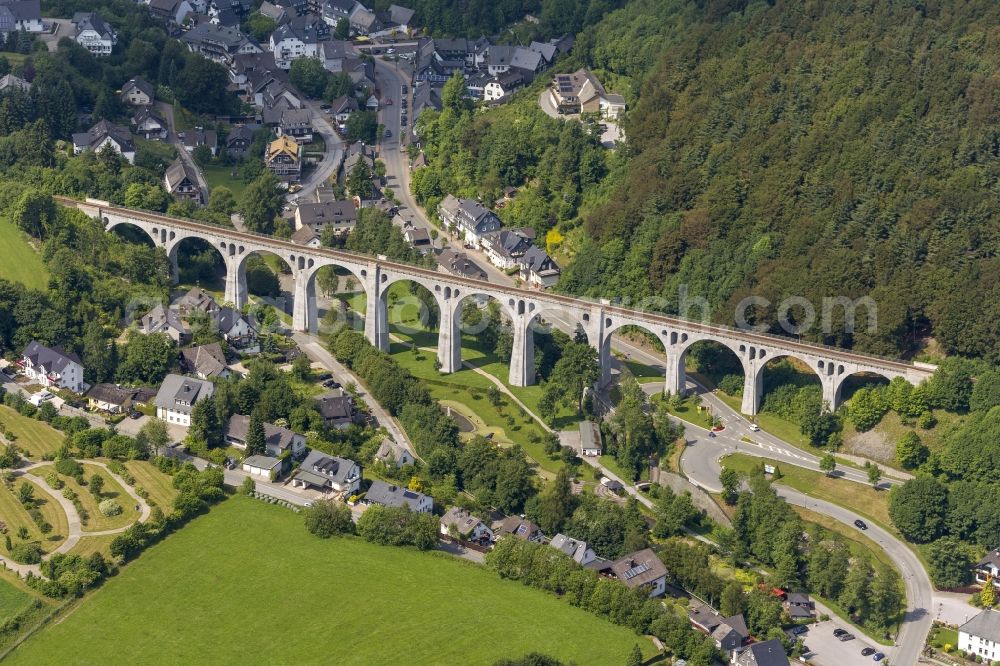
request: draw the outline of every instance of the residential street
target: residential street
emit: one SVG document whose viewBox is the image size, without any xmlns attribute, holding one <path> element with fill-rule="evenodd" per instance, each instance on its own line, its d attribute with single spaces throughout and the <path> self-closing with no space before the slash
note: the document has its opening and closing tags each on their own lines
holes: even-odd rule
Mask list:
<svg viewBox="0 0 1000 666">
<path fill-rule="evenodd" d="M 191 169 L 197 174 L 198 183 L 202 193 L 203 202 L 209 202 L 210 189 L 200 169 L 185 148 L 183 141 L 176 132 L 174 114 L 172 105 L 162 101 L 154 102 L 154 107 L 158 113 L 162 116 L 168 127 L 168 135 L 166 141 L 172 144 L 176 148 L 179 158 Z"/>
<path fill-rule="evenodd" d="M 303 201 L 308 200 L 312 196 L 316 189 L 326 183 L 336 172 L 344 158 L 345 145 L 342 139 L 336 134 L 327 114 L 320 108 L 320 101 L 306 99 L 304 106 L 313 112 L 313 119 L 312 123 L 314 134 L 319 135 L 325 143 L 325 151 L 322 159 L 301 182 L 302 188 L 294 197 Z"/>
</svg>

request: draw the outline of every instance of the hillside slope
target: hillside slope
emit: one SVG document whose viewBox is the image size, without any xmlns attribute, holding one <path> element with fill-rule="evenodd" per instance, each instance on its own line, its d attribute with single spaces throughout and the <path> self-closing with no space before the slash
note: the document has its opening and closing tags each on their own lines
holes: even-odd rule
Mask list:
<svg viewBox="0 0 1000 666">
<path fill-rule="evenodd" d="M 626 124 L 632 158 L 608 202 L 586 214 L 574 261 L 563 274 L 562 289 L 570 292 L 637 299 L 659 294 L 676 305 L 679 287 L 709 298 L 716 322 L 732 323 L 735 303 L 752 292 L 776 302 L 790 295 L 806 296 L 819 312 L 822 297 L 870 295 L 878 304 L 878 330 L 852 335 L 811 331 L 802 337 L 888 354 L 908 352 L 922 336 L 933 335 L 947 352 L 1000 360 L 1000 259 L 996 258 L 1000 239 L 1000 32 L 1000 5 L 986 0 L 957 3 L 930 1 L 777 0 L 773 2 L 637 0 L 580 37 L 574 58 L 631 82 L 638 99 Z M 774 309 L 756 313 L 767 324 L 775 321 Z"/>
</svg>

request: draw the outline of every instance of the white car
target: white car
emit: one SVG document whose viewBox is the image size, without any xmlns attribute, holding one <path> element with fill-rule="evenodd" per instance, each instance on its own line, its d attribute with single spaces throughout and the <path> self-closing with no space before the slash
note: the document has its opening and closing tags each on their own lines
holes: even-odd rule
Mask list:
<svg viewBox="0 0 1000 666">
<path fill-rule="evenodd" d="M 756 432 L 760 431 L 760 427 L 756 424 L 755 423 L 751 423 L 750 425 L 749 423 L 749 429 L 754 432 Z"/>
<path fill-rule="evenodd" d="M 51 393 L 46 390 L 43 390 L 39 392 L 34 394 L 30 397 L 28 401 L 33 405 L 39 407 L 42 403 L 50 400 L 56 397 Z"/>
</svg>

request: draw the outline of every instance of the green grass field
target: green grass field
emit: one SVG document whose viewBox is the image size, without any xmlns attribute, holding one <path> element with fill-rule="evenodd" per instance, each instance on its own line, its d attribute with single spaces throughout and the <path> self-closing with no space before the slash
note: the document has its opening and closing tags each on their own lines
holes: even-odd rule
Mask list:
<svg viewBox="0 0 1000 666">
<path fill-rule="evenodd" d="M 621 664 L 633 645 L 639 643 L 647 655 L 654 653 L 650 642 L 541 591 L 497 578 L 493 573 L 442 554 L 372 545 L 354 538 L 318 540 L 307 533 L 299 516 L 281 508 L 236 496 L 142 555 L 59 623 L 45 627 L 7 657 L 13 664 L 174 664 L 317 663 L 364 664 L 490 664 L 499 659 L 537 651 L 580 664 Z"/>
<path fill-rule="evenodd" d="M 238 171 L 238 167 L 218 165 L 211 165 L 204 167 L 200 167 L 210 190 L 220 186 L 228 187 L 238 201 L 247 185 L 241 176 L 234 177 L 231 175 L 234 170 Z"/>
<path fill-rule="evenodd" d="M 0 621 L 4 621 L 16 615 L 28 607 L 34 599 L 34 597 L 6 580 L 0 580 Z"/>
<path fill-rule="evenodd" d="M 48 270 L 38 252 L 28 243 L 26 235 L 5 217 L 0 217 L 0 248 L 3 248 L 3 259 L 0 263 L 0 278 L 23 284 L 30 288 L 44 290 L 47 286 L 49 277 Z"/>
<path fill-rule="evenodd" d="M 28 541 L 37 541 L 46 553 L 51 552 L 66 540 L 68 533 L 68 520 L 63 510 L 56 500 L 36 484 L 22 478 L 15 480 L 13 490 L 8 489 L 5 485 L 0 485 L 0 517 L 6 525 L 7 533 L 15 544 L 21 540 L 17 535 L 19 527 L 26 527 L 28 531 Z M 43 535 L 27 510 L 20 502 L 15 494 L 20 486 L 26 484 L 34 486 L 34 495 L 43 519 L 53 527 L 48 535 Z M 10 554 L 3 539 L 0 539 L 0 551 L 6 556 Z"/>
<path fill-rule="evenodd" d="M 62 443 L 64 435 L 47 424 L 32 418 L 26 417 L 6 406 L 0 404 L 0 421 L 5 425 L 8 433 L 14 433 L 17 438 L 15 443 L 23 451 L 32 458 L 38 458 L 47 453 L 54 453 Z"/>
<path fill-rule="evenodd" d="M 172 477 L 161 472 L 148 462 L 144 461 L 129 461 L 124 464 L 129 473 L 133 476 L 136 482 L 134 487 L 145 489 L 149 494 L 149 498 L 166 513 L 170 512 L 174 499 L 178 493 L 172 485 Z"/>
</svg>

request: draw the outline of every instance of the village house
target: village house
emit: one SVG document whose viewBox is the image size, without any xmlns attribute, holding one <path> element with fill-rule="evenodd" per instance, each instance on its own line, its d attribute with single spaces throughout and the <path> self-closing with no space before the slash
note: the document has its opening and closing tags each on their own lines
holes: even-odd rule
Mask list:
<svg viewBox="0 0 1000 666">
<path fill-rule="evenodd" d="M 218 138 L 215 130 L 206 130 L 199 128 L 186 131 L 183 138 L 184 148 L 188 153 L 192 153 L 199 146 L 207 146 L 210 150 L 213 157 L 217 154 L 218 148 Z"/>
<path fill-rule="evenodd" d="M 441 219 L 449 229 L 463 238 L 465 242 L 478 248 L 484 235 L 498 231 L 501 226 L 500 218 L 493 212 L 475 200 L 467 199 L 458 199 L 451 195 L 447 195 L 439 206 L 438 212 Z"/>
<path fill-rule="evenodd" d="M 234 127 L 226 137 L 226 151 L 229 156 L 237 159 L 241 159 L 247 156 L 254 139 L 254 132 L 260 126 L 242 125 Z"/>
<path fill-rule="evenodd" d="M 300 458 L 305 452 L 305 436 L 288 429 L 269 423 L 264 423 L 265 441 L 265 452 L 267 456 L 280 457 L 287 452 L 295 458 Z M 226 444 L 239 449 L 246 449 L 246 442 L 251 417 L 245 415 L 233 414 L 223 428 L 223 437 Z"/>
<path fill-rule="evenodd" d="M 420 492 L 414 491 L 378 480 L 373 480 L 362 502 L 369 505 L 377 504 L 389 507 L 400 507 L 407 506 L 412 512 L 431 513 L 433 506 L 433 498 Z"/>
<path fill-rule="evenodd" d="M 358 111 L 357 99 L 352 96 L 342 96 L 335 99 L 331 102 L 331 106 L 330 113 L 339 125 L 344 125 L 347 121 L 351 113 Z"/>
<path fill-rule="evenodd" d="M 784 609 L 793 621 L 800 621 L 812 619 L 815 614 L 815 602 L 812 601 L 807 593 L 797 592 L 790 592 L 785 595 L 782 604 Z"/>
<path fill-rule="evenodd" d="M 25 348 L 16 364 L 25 376 L 46 388 L 54 388 L 64 389 L 77 393 L 82 393 L 85 388 L 84 377 L 84 370 L 81 360 L 75 353 L 69 352 L 58 346 L 50 347 L 45 346 L 36 341 L 31 341 Z"/>
<path fill-rule="evenodd" d="M 290 22 L 278 27 L 270 36 L 270 50 L 274 55 L 276 64 L 280 69 L 289 70 L 293 61 L 303 57 L 318 57 L 320 53 L 320 44 L 330 38 L 329 26 L 319 18 L 308 16 L 293 18 Z"/>
<path fill-rule="evenodd" d="M 293 231 L 289 239 L 294 243 L 312 248 L 318 248 L 322 246 L 322 241 L 321 236 L 310 227 L 304 227 Z"/>
<path fill-rule="evenodd" d="M 975 657 L 981 658 L 984 662 L 1000 660 L 1000 611 L 992 609 L 985 609 L 958 628 L 958 649 Z"/>
<path fill-rule="evenodd" d="M 13 74 L 6 74 L 0 78 L 0 92 L 15 88 L 25 92 L 31 91 L 31 83 Z"/>
<path fill-rule="evenodd" d="M 1000 581 L 997 580 L 1000 575 L 1000 547 L 986 554 L 973 568 L 975 581 L 981 585 L 986 584 L 988 580 L 992 580 L 993 585 L 1000 591 Z"/>
<path fill-rule="evenodd" d="M 41 33 L 45 28 L 42 19 L 39 0 L 5 0 L 0 6 L 0 33 L 7 35 L 14 32 Z"/>
<path fill-rule="evenodd" d="M 693 627 L 712 637 L 718 649 L 729 653 L 742 647 L 750 637 L 750 633 L 747 627 L 744 616 L 740 614 L 729 617 L 723 617 L 705 604 L 697 601 L 692 601 L 691 608 L 688 614 L 689 621 Z"/>
<path fill-rule="evenodd" d="M 292 138 L 300 144 L 304 144 L 311 143 L 313 138 L 312 119 L 312 112 L 307 109 L 286 109 L 282 113 L 278 129 L 279 136 L 288 136 Z"/>
<path fill-rule="evenodd" d="M 175 374 L 168 374 L 161 384 L 155 399 L 157 418 L 168 423 L 186 427 L 190 426 L 191 414 L 196 403 L 200 400 L 210 397 L 214 392 L 214 386 L 211 382 Z"/>
<path fill-rule="evenodd" d="M 296 181 L 300 178 L 301 166 L 302 146 L 288 136 L 282 136 L 269 143 L 266 149 L 264 158 L 267 168 L 280 179 L 287 181 Z"/>
<path fill-rule="evenodd" d="M 136 322 L 138 332 L 145 335 L 157 333 L 164 333 L 177 344 L 182 344 L 190 335 L 190 331 L 181 319 L 177 311 L 165 306 L 161 303 L 156 305 Z"/>
<path fill-rule="evenodd" d="M 192 52 L 200 54 L 211 60 L 228 67 L 233 64 L 236 56 L 263 52 L 263 50 L 254 40 L 241 32 L 238 28 L 208 23 L 202 23 L 187 31 L 180 39 L 188 48 Z"/>
<path fill-rule="evenodd" d="M 122 102 L 131 106 L 149 106 L 153 104 L 155 100 L 155 90 L 154 86 L 141 77 L 134 77 L 125 83 L 122 88 L 122 92 L 121 96 Z"/>
<path fill-rule="evenodd" d="M 321 233 L 328 228 L 334 233 L 340 236 L 348 234 L 357 224 L 358 211 L 353 202 L 346 201 L 333 201 L 322 203 L 303 203 L 296 208 L 294 216 L 294 225 L 296 230 L 308 227 L 317 233 Z"/>
<path fill-rule="evenodd" d="M 203 379 L 210 379 L 214 377 L 225 378 L 231 374 L 225 355 L 219 343 L 213 343 L 205 345 L 198 345 L 181 349 L 181 364 L 185 371 Z"/>
<path fill-rule="evenodd" d="M 436 252 L 436 257 L 440 271 L 466 278 L 486 281 L 488 276 L 485 270 L 471 259 L 465 252 L 459 252 L 449 249 L 442 249 Z"/>
<path fill-rule="evenodd" d="M 772 639 L 762 642 L 753 644 L 741 650 L 732 652 L 731 663 L 735 666 L 791 666 L 780 640 Z"/>
<path fill-rule="evenodd" d="M 539 527 L 532 522 L 522 517 L 514 516 L 507 516 L 501 520 L 493 523 L 492 528 L 497 539 L 510 535 L 522 540 L 540 543 L 544 541 L 544 536 Z"/>
<path fill-rule="evenodd" d="M 218 312 L 215 321 L 219 332 L 225 341 L 234 348 L 246 351 L 256 346 L 258 339 L 258 331 L 252 322 L 239 310 L 228 307 L 222 307 Z"/>
<path fill-rule="evenodd" d="M 580 69 L 573 73 L 556 75 L 549 89 L 551 101 L 560 114 L 594 113 L 610 119 L 617 119 L 625 109 L 624 98 L 620 95 L 607 93 L 600 81 L 588 69 Z"/>
<path fill-rule="evenodd" d="M 162 140 L 167 138 L 168 134 L 168 127 L 165 121 L 150 107 L 140 107 L 133 116 L 131 121 L 135 134 L 147 140 Z"/>
<path fill-rule="evenodd" d="M 492 529 L 480 519 L 461 507 L 451 507 L 440 520 L 440 530 L 442 535 L 456 537 L 462 540 L 487 544 L 493 541 L 494 535 Z"/>
<path fill-rule="evenodd" d="M 326 0 L 322 5 L 321 14 L 324 21 L 332 28 L 336 28 L 338 23 L 342 20 L 348 21 L 355 4 L 355 0 Z"/>
<path fill-rule="evenodd" d="M 554 536 L 548 545 L 559 550 L 581 565 L 587 565 L 597 559 L 595 551 L 584 541 L 580 541 L 559 533 Z"/>
<path fill-rule="evenodd" d="M 76 12 L 72 19 L 75 30 L 74 40 L 96 56 L 106 56 L 110 55 L 114 46 L 117 42 L 117 34 L 102 18 L 99 14 L 91 12 Z"/>
<path fill-rule="evenodd" d="M 177 309 L 181 315 L 186 317 L 201 313 L 213 318 L 218 311 L 218 306 L 213 297 L 198 287 L 194 287 L 184 294 L 175 304 Z"/>
<path fill-rule="evenodd" d="M 356 2 L 352 11 L 349 17 L 349 23 L 353 34 L 364 36 L 378 32 L 380 26 L 376 14 L 358 2 Z"/>
<path fill-rule="evenodd" d="M 390 438 L 384 438 L 374 456 L 374 460 L 389 466 L 401 467 L 414 464 L 415 460 L 410 451 Z"/>
<path fill-rule="evenodd" d="M 314 450 L 309 452 L 292 478 L 291 482 L 293 487 L 310 488 L 337 493 L 356 493 L 360 486 L 362 471 L 359 465 L 351 460 L 335 456 L 331 456 L 319 451 Z"/>
<path fill-rule="evenodd" d="M 194 13 L 194 9 L 191 3 L 187 0 L 149 0 L 148 7 L 151 15 L 165 22 L 169 25 L 179 25 L 183 23 L 189 14 Z"/>
<path fill-rule="evenodd" d="M 409 228 L 405 228 L 403 232 L 404 238 L 409 244 L 418 249 L 432 246 L 432 240 L 426 228 L 420 227 L 415 227 L 411 225 Z"/>
<path fill-rule="evenodd" d="M 533 244 L 533 231 L 526 229 L 514 229 L 488 233 L 483 236 L 481 246 L 489 261 L 502 270 L 510 270 L 518 266 L 518 262 Z"/>
<path fill-rule="evenodd" d="M 94 385 L 87 393 L 88 407 L 94 410 L 115 414 L 124 413 L 130 411 L 133 403 L 133 399 L 136 394 L 136 389 L 122 387 L 108 383 Z"/>
<path fill-rule="evenodd" d="M 338 389 L 338 390 L 315 397 L 316 408 L 322 419 L 325 427 L 337 429 L 343 429 L 354 423 L 354 415 L 353 400 L 350 394 Z"/>
<path fill-rule="evenodd" d="M 517 260 L 520 267 L 519 275 L 524 282 L 536 288 L 547 288 L 556 284 L 561 274 L 561 269 L 549 255 L 536 246 L 532 246 Z"/>
<path fill-rule="evenodd" d="M 588 457 L 599 456 L 602 454 L 602 443 L 599 425 L 593 421 L 581 421 L 579 425 L 580 441 L 580 446 L 581 454 Z"/>
<path fill-rule="evenodd" d="M 170 165 L 166 170 L 164 178 L 164 186 L 167 192 L 178 199 L 187 199 L 199 204 L 204 204 L 196 170 L 184 160 L 178 157 Z"/>
<path fill-rule="evenodd" d="M 106 120 L 101 120 L 86 132 L 73 134 L 73 147 L 75 155 L 88 151 L 98 152 L 107 146 L 124 157 L 130 163 L 134 163 L 136 147 L 132 136 L 128 128 L 116 125 Z"/>
<path fill-rule="evenodd" d="M 601 575 L 617 578 L 629 588 L 648 590 L 648 596 L 653 597 L 662 596 L 666 589 L 666 567 L 653 550 L 647 548 L 627 555 L 615 561 L 600 564 L 595 567 Z"/>
</svg>

